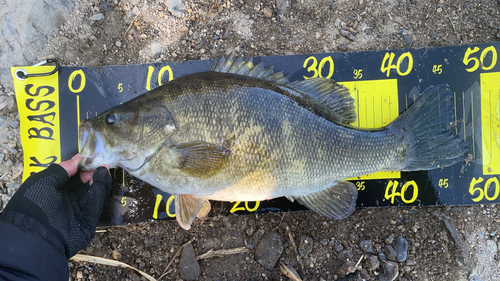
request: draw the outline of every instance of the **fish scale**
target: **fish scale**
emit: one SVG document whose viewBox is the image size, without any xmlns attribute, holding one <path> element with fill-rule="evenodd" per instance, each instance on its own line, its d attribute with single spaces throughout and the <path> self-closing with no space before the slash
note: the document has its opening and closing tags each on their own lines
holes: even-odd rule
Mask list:
<svg viewBox="0 0 500 281">
<path fill-rule="evenodd" d="M 355 184 L 342 180 L 380 171 L 408 171 L 433 169 L 452 165 L 463 160 L 469 151 L 450 125 L 454 116 L 453 97 L 446 85 L 428 88 L 417 101 L 390 124 L 380 129 L 369 130 L 352 127 L 348 124 L 356 122 L 354 103 L 347 89 L 329 79 L 317 78 L 289 83 L 286 77 L 251 61 L 230 56 L 219 59 L 210 71 L 182 76 L 136 98 L 109 110 L 90 120 L 82 120 L 80 134 L 82 160 L 79 167 L 83 170 L 91 170 L 104 163 L 111 167 L 122 167 L 131 174 L 166 192 L 174 194 L 177 221 L 184 229 L 189 229 L 195 217 L 204 217 L 210 209 L 210 200 L 234 201 L 257 201 L 284 196 L 292 201 L 296 200 L 317 213 L 331 218 L 342 219 L 352 213 L 356 204 L 357 190 Z"/>
</svg>

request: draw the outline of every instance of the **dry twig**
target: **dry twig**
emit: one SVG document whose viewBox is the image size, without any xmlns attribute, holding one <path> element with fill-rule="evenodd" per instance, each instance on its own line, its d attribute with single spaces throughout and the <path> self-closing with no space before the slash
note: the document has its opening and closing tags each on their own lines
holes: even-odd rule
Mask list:
<svg viewBox="0 0 500 281">
<path fill-rule="evenodd" d="M 304 266 L 297 249 L 297 247 L 295 243 L 291 232 L 289 227 L 287 225 L 286 229 L 288 233 L 288 235 L 294 250 L 295 251 L 297 260 L 300 264 L 303 269 L 304 267 Z"/>
<path fill-rule="evenodd" d="M 100 257 L 91 256 L 87 255 L 77 254 L 71 258 L 73 260 L 77 262 L 90 262 L 105 265 L 128 268 L 132 269 L 151 281 L 157 281 L 153 277 L 142 271 L 122 262 L 117 261 L 104 258 Z"/>
<path fill-rule="evenodd" d="M 191 243 L 196 239 L 193 238 L 187 242 L 178 249 L 178 250 L 167 265 L 167 266 L 160 277 L 159 276 L 158 281 L 162 278 L 167 274 L 167 271 L 170 266 L 173 262 L 177 256 L 178 256 L 182 249 Z"/>
<path fill-rule="evenodd" d="M 292 266 L 289 267 L 284 264 L 285 263 L 280 262 L 280 268 L 281 272 L 292 280 L 295 281 L 302 281 L 302 280 L 296 271 Z"/>
<path fill-rule="evenodd" d="M 241 253 L 245 252 L 247 253 L 251 251 L 245 247 L 239 247 L 239 248 L 215 250 L 210 250 L 204 254 L 198 256 L 194 259 L 197 260 L 206 259 L 214 257 L 220 257 L 225 255 L 229 255 Z"/>
</svg>

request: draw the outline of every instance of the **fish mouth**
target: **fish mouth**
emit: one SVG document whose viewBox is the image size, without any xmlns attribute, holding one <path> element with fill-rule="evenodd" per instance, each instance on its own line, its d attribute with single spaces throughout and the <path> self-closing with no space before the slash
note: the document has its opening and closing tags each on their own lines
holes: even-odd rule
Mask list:
<svg viewBox="0 0 500 281">
<path fill-rule="evenodd" d="M 102 135 L 98 132 L 94 131 L 90 123 L 84 120 L 80 127 L 79 145 L 80 155 L 83 157 L 78 165 L 80 170 L 85 171 L 91 171 L 98 167 L 99 165 L 104 164 L 104 158 L 106 150 L 106 144 Z"/>
</svg>

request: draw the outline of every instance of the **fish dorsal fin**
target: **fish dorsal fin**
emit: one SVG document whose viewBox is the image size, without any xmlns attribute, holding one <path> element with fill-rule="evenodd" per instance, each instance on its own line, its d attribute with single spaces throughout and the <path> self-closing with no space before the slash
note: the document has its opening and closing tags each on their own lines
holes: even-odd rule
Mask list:
<svg viewBox="0 0 500 281">
<path fill-rule="evenodd" d="M 252 77 L 259 78 L 265 80 L 274 82 L 278 84 L 285 84 L 289 83 L 288 77 L 284 76 L 282 72 L 273 72 L 273 66 L 268 67 L 267 69 L 263 67 L 263 64 L 261 63 L 254 65 L 252 59 L 244 59 L 240 54 L 235 60 L 232 51 L 227 57 L 223 55 L 212 65 L 211 71 L 216 72 L 236 74 Z"/>
<path fill-rule="evenodd" d="M 356 114 L 354 100 L 350 95 L 349 89 L 346 88 L 330 79 L 322 78 L 312 78 L 305 80 L 292 82 L 286 85 L 288 87 L 299 92 L 304 95 L 304 98 L 310 97 L 317 103 L 325 105 L 330 110 L 326 111 L 324 110 L 320 115 L 328 120 L 329 120 L 338 124 L 345 124 L 354 123 L 357 117 Z"/>
</svg>

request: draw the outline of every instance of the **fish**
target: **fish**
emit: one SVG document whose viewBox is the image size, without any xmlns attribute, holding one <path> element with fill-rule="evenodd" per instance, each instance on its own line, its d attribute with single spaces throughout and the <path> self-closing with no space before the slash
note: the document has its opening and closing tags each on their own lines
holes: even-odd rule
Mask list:
<svg viewBox="0 0 500 281">
<path fill-rule="evenodd" d="M 377 129 L 362 129 L 351 126 L 356 121 L 355 102 L 348 89 L 331 79 L 317 78 L 291 82 L 282 72 L 274 72 L 272 65 L 266 69 L 261 62 L 255 66 L 252 60 L 231 55 L 219 57 L 210 70 L 182 76 L 110 109 L 91 119 L 81 121 L 79 132 L 82 159 L 78 167 L 85 172 L 104 164 L 111 168 L 120 167 L 132 175 L 163 191 L 174 195 L 176 219 L 181 227 L 188 230 L 196 218 L 204 218 L 212 208 L 209 200 L 224 201 L 256 201 L 285 197 L 291 201 L 296 201 L 317 213 L 332 219 L 344 219 L 354 211 L 358 192 L 356 186 L 345 179 L 381 171 L 412 171 L 436 169 L 451 166 L 465 159 L 469 151 L 464 141 L 455 132 L 453 97 L 448 85 L 429 86 L 413 104 L 388 125 Z"/>
</svg>

